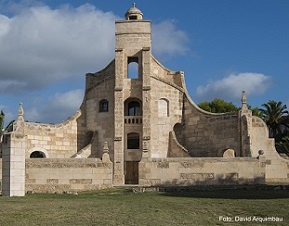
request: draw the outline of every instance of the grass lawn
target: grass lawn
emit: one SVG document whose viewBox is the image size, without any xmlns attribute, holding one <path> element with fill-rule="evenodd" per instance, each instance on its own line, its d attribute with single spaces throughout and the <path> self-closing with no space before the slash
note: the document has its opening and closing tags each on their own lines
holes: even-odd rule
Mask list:
<svg viewBox="0 0 289 226">
<path fill-rule="evenodd" d="M 289 225 L 289 190 L 235 190 L 213 191 L 173 192 L 159 192 L 133 193 L 132 191 L 123 189 L 111 189 L 99 191 L 79 193 L 78 195 L 60 194 L 31 194 L 24 197 L 0 197 L 0 226 L 18 225 L 25 226 L 41 225 L 64 226 L 75 226 L 82 225 L 86 226 L 99 225 L 135 225 L 140 226 L 144 225 L 163 226 L 194 225 L 203 226 L 210 225 Z M 283 218 L 283 222 L 265 222 L 261 223 L 253 220 L 254 215 L 263 218 L 268 217 L 276 217 Z M 239 217 L 247 217 L 246 222 L 241 222 Z M 230 218 L 232 222 L 224 222 Z M 226 217 L 219 220 L 221 216 Z"/>
</svg>

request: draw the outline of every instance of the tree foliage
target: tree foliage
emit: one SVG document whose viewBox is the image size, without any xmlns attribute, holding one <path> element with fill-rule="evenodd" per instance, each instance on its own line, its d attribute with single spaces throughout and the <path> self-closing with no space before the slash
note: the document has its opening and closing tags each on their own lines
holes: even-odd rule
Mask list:
<svg viewBox="0 0 289 226">
<path fill-rule="evenodd" d="M 281 101 L 277 102 L 273 100 L 270 100 L 266 103 L 262 104 L 263 108 L 259 109 L 262 114 L 262 118 L 266 123 L 269 129 L 269 136 L 278 140 L 282 137 L 284 132 L 289 129 L 288 118 L 288 113 L 287 106 L 283 105 Z"/>
<path fill-rule="evenodd" d="M 269 135 L 270 137 L 275 139 L 275 143 L 276 149 L 279 153 L 284 153 L 289 154 L 289 117 L 288 113 L 287 106 L 285 105 L 280 101 L 277 102 L 273 100 L 269 100 L 268 102 L 263 104 L 262 107 L 264 108 L 259 109 L 262 115 L 262 118 L 266 123 L 268 127 L 269 131 Z"/>
<path fill-rule="evenodd" d="M 210 102 L 203 101 L 205 102 L 198 103 L 200 104 L 198 106 L 204 110 L 209 111 L 207 112 L 218 113 L 232 112 L 237 111 L 241 108 L 236 107 L 232 102 L 226 102 L 225 100 L 217 98 Z"/>
<path fill-rule="evenodd" d="M 286 137 L 283 137 L 279 140 L 281 141 L 277 141 L 275 144 L 276 146 L 276 150 L 280 153 L 284 153 L 288 155 L 289 155 L 289 136 L 284 136 Z"/>
<path fill-rule="evenodd" d="M 1 134 L 3 129 L 4 123 L 4 117 L 5 115 L 3 111 L 1 109 L 0 118 L 0 134 Z"/>
</svg>

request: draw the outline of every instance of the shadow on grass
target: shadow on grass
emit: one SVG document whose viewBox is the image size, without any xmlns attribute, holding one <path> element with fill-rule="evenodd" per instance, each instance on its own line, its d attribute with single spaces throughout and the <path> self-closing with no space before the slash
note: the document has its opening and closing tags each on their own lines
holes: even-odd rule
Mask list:
<svg viewBox="0 0 289 226">
<path fill-rule="evenodd" d="M 248 188 L 248 187 L 233 189 L 234 188 L 228 189 L 220 189 L 214 188 L 199 190 L 195 189 L 191 190 L 187 188 L 169 189 L 163 189 L 161 194 L 165 196 L 182 197 L 202 198 L 225 199 L 289 199 L 289 188 L 287 185 L 286 187 L 282 186 L 275 187 L 253 188 Z"/>
</svg>

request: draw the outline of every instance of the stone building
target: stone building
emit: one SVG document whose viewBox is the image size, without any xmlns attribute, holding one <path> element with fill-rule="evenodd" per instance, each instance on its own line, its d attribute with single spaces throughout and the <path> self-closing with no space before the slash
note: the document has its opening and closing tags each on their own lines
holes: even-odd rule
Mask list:
<svg viewBox="0 0 289 226">
<path fill-rule="evenodd" d="M 86 83 L 84 99 L 78 111 L 64 122 L 57 125 L 25 122 L 22 103 L 19 107 L 18 117 L 9 131 L 5 132 L 3 139 L 3 183 L 2 190 L 4 195 L 22 195 L 28 191 L 46 192 L 72 190 L 85 190 L 129 184 L 137 184 L 141 186 L 240 184 L 262 184 L 270 182 L 289 183 L 289 161 L 280 157 L 275 149 L 273 140 L 268 138 L 268 131 L 266 125 L 261 119 L 254 117 L 247 107 L 245 92 L 242 96 L 242 109 L 238 112 L 219 114 L 209 113 L 199 108 L 191 99 L 186 88 L 183 71 L 174 72 L 163 66 L 151 53 L 151 21 L 143 19 L 143 13 L 134 6 L 125 13 L 125 20 L 115 21 L 115 57 L 108 66 L 99 72 L 86 74 Z"/>
</svg>

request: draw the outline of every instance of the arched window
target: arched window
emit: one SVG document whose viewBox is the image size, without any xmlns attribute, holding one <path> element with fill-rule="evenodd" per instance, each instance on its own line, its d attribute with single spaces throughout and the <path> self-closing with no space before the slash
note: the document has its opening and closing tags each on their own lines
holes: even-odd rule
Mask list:
<svg viewBox="0 0 289 226">
<path fill-rule="evenodd" d="M 138 58 L 136 57 L 129 57 L 128 60 L 128 69 L 127 69 L 128 71 L 127 78 L 134 79 L 138 79 L 139 77 L 139 69 Z"/>
<path fill-rule="evenodd" d="M 141 112 L 140 103 L 136 101 L 132 101 L 128 103 L 128 116 L 140 116 L 141 114 Z"/>
<path fill-rule="evenodd" d="M 127 134 L 127 149 L 138 149 L 140 148 L 140 144 L 139 135 L 138 133 L 131 133 Z"/>
<path fill-rule="evenodd" d="M 168 100 L 161 98 L 163 99 L 159 99 L 158 104 L 158 116 L 161 117 L 168 117 L 169 115 L 169 104 Z"/>
<path fill-rule="evenodd" d="M 46 158 L 45 154 L 43 152 L 39 151 L 35 151 L 30 154 L 30 158 Z"/>
<path fill-rule="evenodd" d="M 109 102 L 105 99 L 104 99 L 100 101 L 99 104 L 99 112 L 108 112 L 109 108 Z"/>
</svg>

